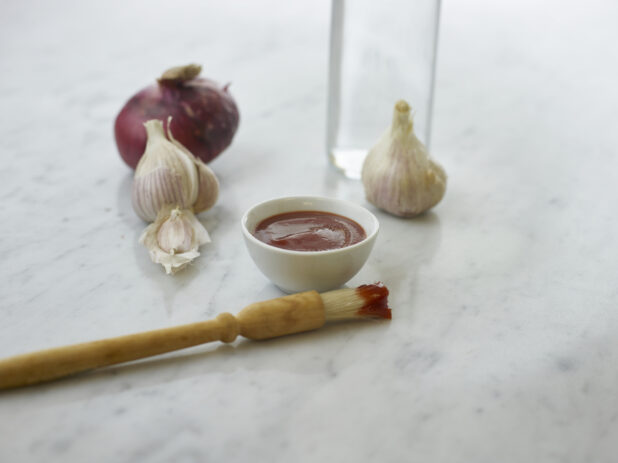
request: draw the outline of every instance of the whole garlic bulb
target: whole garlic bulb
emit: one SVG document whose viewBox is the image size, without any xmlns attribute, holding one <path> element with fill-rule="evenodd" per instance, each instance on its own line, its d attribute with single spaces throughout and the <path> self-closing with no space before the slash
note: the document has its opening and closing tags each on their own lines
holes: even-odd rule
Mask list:
<svg viewBox="0 0 618 463">
<path fill-rule="evenodd" d="M 414 134 L 409 104 L 403 100 L 396 103 L 391 127 L 384 133 L 377 143 L 369 152 L 364 162 L 361 175 L 367 200 L 376 206 L 398 216 L 409 217 L 417 215 L 435 206 L 443 198 L 446 187 L 446 173 L 441 166 L 429 158 L 425 147 Z"/>
<path fill-rule="evenodd" d="M 180 143 L 174 139 L 169 129 L 171 117 L 167 123 L 168 130 L 166 135 L 161 120 L 150 120 L 144 123 L 147 134 L 147 142 L 145 151 L 136 168 L 132 191 L 132 202 L 135 212 L 145 221 L 152 222 L 156 220 L 158 212 L 165 206 L 170 204 L 185 209 L 193 208 L 194 212 L 198 213 L 208 209 L 214 205 L 218 197 L 219 183 L 213 171 Z"/>
<path fill-rule="evenodd" d="M 168 118 L 167 135 L 160 120 L 151 120 L 146 122 L 147 140 L 146 148 L 136 168 L 133 185 L 132 200 L 134 209 L 141 218 L 151 223 L 144 231 L 139 241 L 148 249 L 153 262 L 162 264 L 168 274 L 172 274 L 183 268 L 200 254 L 197 249 L 201 245 L 211 241 L 207 231 L 197 219 L 194 214 L 210 209 L 215 203 L 218 197 L 219 185 L 217 178 L 212 170 L 175 139 L 169 129 L 172 118 Z"/>
</svg>

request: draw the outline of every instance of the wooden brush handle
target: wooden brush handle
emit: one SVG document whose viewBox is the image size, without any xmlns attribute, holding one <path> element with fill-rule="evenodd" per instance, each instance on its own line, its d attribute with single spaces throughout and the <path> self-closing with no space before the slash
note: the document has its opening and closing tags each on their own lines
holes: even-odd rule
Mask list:
<svg viewBox="0 0 618 463">
<path fill-rule="evenodd" d="M 317 292 L 311 291 L 253 304 L 242 310 L 236 317 L 228 313 L 222 313 L 213 320 L 84 343 L 34 352 L 0 360 L 0 389 L 18 387 L 58 378 L 71 374 L 91 369 L 148 357 L 213 341 L 233 342 L 239 333 L 251 339 L 265 339 L 318 328 L 325 324 L 323 301 Z"/>
<path fill-rule="evenodd" d="M 134 360 L 217 340 L 231 342 L 237 337 L 238 322 L 232 314 L 223 313 L 213 320 L 112 338 L 44 350 L 17 356 L 0 361 L 0 389 L 32 384 L 95 368 Z"/>
</svg>

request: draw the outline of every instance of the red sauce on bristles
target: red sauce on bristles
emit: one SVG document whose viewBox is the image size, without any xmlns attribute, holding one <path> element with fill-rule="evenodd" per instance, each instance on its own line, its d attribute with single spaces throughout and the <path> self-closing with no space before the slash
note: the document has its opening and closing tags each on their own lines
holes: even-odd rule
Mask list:
<svg viewBox="0 0 618 463">
<path fill-rule="evenodd" d="M 362 285 L 356 288 L 349 288 L 332 291 L 320 294 L 324 303 L 326 321 L 339 320 L 358 318 L 379 318 L 392 319 L 391 309 L 388 306 L 388 296 L 389 292 L 385 285 L 380 282 L 374 284 Z"/>
<path fill-rule="evenodd" d="M 364 304 L 358 309 L 358 315 L 377 317 L 391 319 L 392 315 L 391 310 L 388 306 L 388 298 L 389 292 L 387 287 L 383 283 L 379 282 L 375 284 L 362 285 L 355 289 L 357 293 L 364 300 Z"/>
</svg>

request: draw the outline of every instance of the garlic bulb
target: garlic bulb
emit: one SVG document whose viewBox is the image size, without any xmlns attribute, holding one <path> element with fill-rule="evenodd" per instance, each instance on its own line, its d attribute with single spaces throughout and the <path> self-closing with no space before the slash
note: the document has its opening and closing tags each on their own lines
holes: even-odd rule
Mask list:
<svg viewBox="0 0 618 463">
<path fill-rule="evenodd" d="M 167 135 L 160 120 L 150 120 L 144 124 L 148 137 L 145 151 L 137 166 L 133 182 L 132 199 L 134 209 L 141 218 L 152 223 L 144 231 L 139 241 L 148 249 L 153 262 L 162 264 L 168 274 L 172 274 L 183 268 L 200 254 L 198 250 L 199 246 L 211 241 L 208 233 L 194 215 L 210 208 L 214 205 L 218 197 L 219 183 L 213 171 L 174 138 L 170 130 L 171 118 L 168 118 Z"/>
<path fill-rule="evenodd" d="M 446 173 L 441 166 L 429 158 L 425 147 L 414 134 L 412 120 L 410 116 L 410 106 L 403 99 L 396 103 L 391 127 L 384 133 L 377 143 L 369 152 L 364 162 L 361 175 L 367 200 L 376 206 L 398 216 L 409 217 L 417 215 L 435 206 L 443 198 L 446 187 Z"/>
<path fill-rule="evenodd" d="M 164 131 L 163 124 L 160 120 L 149 120 L 144 125 L 147 132 L 147 142 L 145 151 L 136 168 L 132 192 L 132 201 L 135 212 L 144 220 L 150 222 L 156 220 L 158 212 L 166 205 L 173 205 L 183 209 L 192 209 L 197 213 L 208 209 L 213 206 L 217 199 L 219 186 L 217 178 L 212 170 L 201 161 L 197 160 L 187 149 L 173 138 L 170 129 L 171 118 L 168 118 L 167 138 Z"/>
<path fill-rule="evenodd" d="M 149 249 L 150 255 L 153 262 L 161 264 L 165 269 L 167 274 L 172 274 L 183 268 L 199 255 L 198 249 L 200 245 L 211 242 L 208 232 L 197 219 L 191 210 L 177 207 L 165 206 L 159 212 L 155 221 L 146 228 L 138 241 Z"/>
</svg>

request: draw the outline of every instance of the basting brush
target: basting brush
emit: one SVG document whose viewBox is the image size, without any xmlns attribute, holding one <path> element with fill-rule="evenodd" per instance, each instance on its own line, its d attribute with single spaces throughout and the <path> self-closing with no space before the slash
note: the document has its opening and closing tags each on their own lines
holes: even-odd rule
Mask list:
<svg viewBox="0 0 618 463">
<path fill-rule="evenodd" d="M 242 310 L 235 316 L 229 313 L 222 313 L 212 320 L 78 344 L 44 350 L 12 357 L 0 361 L 0 389 L 7 389 L 51 380 L 92 369 L 135 360 L 214 341 L 233 342 L 239 334 L 251 340 L 262 340 L 321 328 L 328 321 L 368 318 L 382 318 L 391 319 L 391 310 L 388 306 L 388 289 L 381 283 L 377 283 L 321 293 L 309 291 L 251 304 Z"/>
</svg>

